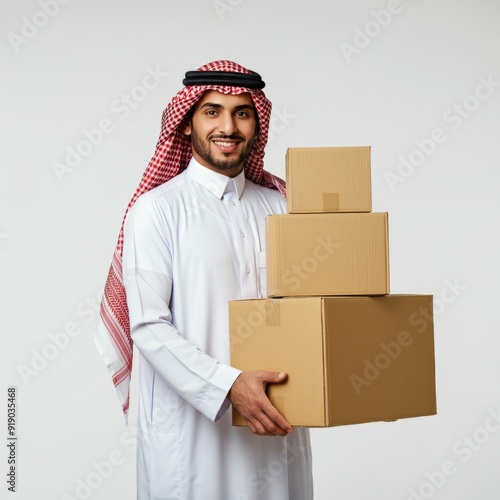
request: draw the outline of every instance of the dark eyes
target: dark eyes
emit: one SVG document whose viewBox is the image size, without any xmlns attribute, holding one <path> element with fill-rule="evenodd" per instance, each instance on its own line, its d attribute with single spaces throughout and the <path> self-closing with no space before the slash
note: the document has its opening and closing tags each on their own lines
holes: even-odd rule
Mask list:
<svg viewBox="0 0 500 500">
<path fill-rule="evenodd" d="M 240 118 L 247 118 L 251 117 L 249 112 L 244 110 L 240 110 L 235 112 L 235 116 L 239 117 Z M 209 116 L 218 116 L 219 112 L 218 110 L 214 109 L 210 109 L 205 111 L 205 114 Z"/>
</svg>

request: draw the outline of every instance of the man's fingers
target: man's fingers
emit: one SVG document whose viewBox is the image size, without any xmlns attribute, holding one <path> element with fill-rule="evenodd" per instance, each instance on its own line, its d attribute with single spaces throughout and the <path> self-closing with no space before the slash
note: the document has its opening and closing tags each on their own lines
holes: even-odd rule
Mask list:
<svg viewBox="0 0 500 500">
<path fill-rule="evenodd" d="M 265 420 L 262 422 L 271 433 L 275 435 L 278 434 L 283 436 L 289 433 L 293 432 L 293 428 L 272 404 L 266 396 L 266 400 L 262 407 L 262 409 L 265 414 Z M 262 378 L 266 385 L 269 383 L 280 383 L 286 380 L 287 376 L 286 372 L 272 372 L 262 371 L 261 374 Z"/>
<path fill-rule="evenodd" d="M 293 428 L 272 404 L 270 400 L 266 396 L 266 403 L 263 407 L 263 409 L 267 414 L 270 419 L 281 429 L 285 432 L 289 433 L 293 432 Z M 287 373 L 283 372 L 264 372 L 264 379 L 268 383 L 281 383 L 287 379 Z"/>
<path fill-rule="evenodd" d="M 268 418 L 263 414 L 258 418 L 256 417 L 251 420 L 247 420 L 247 424 L 250 430 L 255 434 L 262 436 L 274 436 L 278 435 L 283 437 L 288 433 L 276 425 Z"/>
<path fill-rule="evenodd" d="M 242 415 L 251 431 L 255 434 L 276 436 L 277 435 L 284 436 L 293 430 L 282 416 L 276 410 L 269 401 L 260 408 L 256 408 L 253 412 Z M 280 418 L 285 424 L 284 426 L 277 424 L 274 418 L 271 418 L 269 414 L 280 417 Z"/>
<path fill-rule="evenodd" d="M 267 383 L 280 383 L 284 381 L 287 377 L 287 374 L 284 372 L 271 372 L 263 371 L 261 372 L 263 380 Z"/>
<path fill-rule="evenodd" d="M 293 432 L 293 427 L 289 423 L 278 411 L 273 405 L 269 402 L 265 410 L 270 421 L 272 421 L 275 426 L 280 429 L 285 433 L 289 433 Z"/>
<path fill-rule="evenodd" d="M 254 413 L 253 417 L 259 421 L 264 426 L 268 433 L 275 435 L 285 436 L 289 433 L 293 432 L 293 428 L 291 426 L 272 404 L 266 396 L 259 411 Z"/>
<path fill-rule="evenodd" d="M 246 420 L 246 423 L 252 433 L 257 434 L 259 434 L 256 428 L 250 420 Z"/>
<path fill-rule="evenodd" d="M 260 418 L 256 416 L 253 416 L 250 418 L 245 419 L 248 426 L 252 433 L 257 434 L 262 436 L 270 434 L 269 433 L 269 432 L 265 425 L 261 422 Z"/>
<path fill-rule="evenodd" d="M 284 436 L 289 433 L 293 432 L 293 428 L 272 404 L 266 395 L 265 390 L 267 385 L 271 383 L 282 383 L 288 375 L 284 372 L 254 371 L 243 372 L 238 376 L 229 392 L 229 398 L 246 422 L 251 431 L 255 434 L 264 435 L 277 435 Z"/>
<path fill-rule="evenodd" d="M 266 430 L 267 433 L 271 435 L 277 435 L 284 436 L 288 434 L 287 430 L 279 425 L 263 411 L 257 418 L 259 419 L 262 425 Z"/>
</svg>

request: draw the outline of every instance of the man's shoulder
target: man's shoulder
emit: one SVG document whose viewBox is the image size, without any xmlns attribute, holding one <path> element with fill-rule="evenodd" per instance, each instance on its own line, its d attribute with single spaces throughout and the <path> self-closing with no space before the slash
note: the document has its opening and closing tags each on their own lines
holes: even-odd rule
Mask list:
<svg viewBox="0 0 500 500">
<path fill-rule="evenodd" d="M 250 188 L 251 189 L 261 193 L 265 196 L 272 198 L 276 197 L 278 199 L 283 199 L 284 198 L 280 191 L 276 189 L 257 184 L 247 178 L 246 183 Z"/>
<path fill-rule="evenodd" d="M 176 196 L 176 192 L 183 189 L 186 184 L 186 172 L 181 172 L 180 174 L 154 188 L 140 195 L 135 204 L 150 205 L 157 201 L 164 200 L 168 201 L 169 198 L 173 198 Z"/>
<path fill-rule="evenodd" d="M 272 212 L 277 213 L 286 213 L 286 209 L 287 205 L 286 201 L 284 197 L 279 190 L 263 186 L 255 183 L 247 179 L 245 190 L 248 188 L 249 193 L 256 198 L 262 200 L 272 208 Z"/>
<path fill-rule="evenodd" d="M 175 200 L 178 195 L 178 193 L 182 191 L 186 185 L 186 177 L 184 171 L 168 181 L 140 195 L 130 210 L 134 214 L 139 213 L 144 214 L 156 212 L 159 207 L 161 211 L 164 211 L 160 208 L 167 206 Z"/>
<path fill-rule="evenodd" d="M 166 182 L 148 191 L 140 196 L 138 200 L 143 198 L 151 200 L 163 198 L 168 198 L 171 196 L 175 196 L 176 191 L 183 188 L 186 184 L 187 180 L 185 170 L 183 172 L 174 177 Z"/>
</svg>

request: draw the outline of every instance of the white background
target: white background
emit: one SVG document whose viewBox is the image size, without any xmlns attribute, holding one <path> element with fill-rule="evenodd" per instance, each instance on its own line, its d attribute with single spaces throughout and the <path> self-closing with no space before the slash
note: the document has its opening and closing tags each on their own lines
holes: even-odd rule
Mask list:
<svg viewBox="0 0 500 500">
<path fill-rule="evenodd" d="M 109 377 L 94 345 L 95 305 L 105 280 L 123 212 L 153 152 L 160 128 L 161 111 L 181 86 L 184 73 L 214 59 L 230 58 L 262 74 L 274 109 L 272 136 L 267 151 L 265 168 L 283 177 L 286 147 L 372 145 L 373 211 L 389 211 L 392 293 L 433 293 L 436 299 L 437 416 L 312 431 L 316 499 L 323 500 L 408 500 L 415 490 L 415 498 L 499 500 L 500 425 L 490 416 L 500 411 L 500 385 L 498 295 L 500 240 L 498 231 L 500 163 L 500 3 L 494 0 L 271 1 L 258 0 L 120 1 L 46 0 L 47 16 L 38 1 L 2 0 L 0 20 L 1 88 L 0 280 L 1 292 L 1 436 L 6 436 L 7 386 L 18 386 L 18 476 L 16 496 L 7 492 L 7 440 L 2 441 L 0 497 L 26 500 L 135 498 L 134 404 L 131 411 L 131 425 L 126 431 Z M 55 163 L 65 164 L 69 148 L 75 148 L 106 118 L 109 129 L 77 166 L 56 176 Z M 136 89 L 151 69 L 159 71 L 155 89 Z M 426 143 L 427 154 L 419 153 L 417 142 L 429 138 L 436 128 L 441 144 Z M 401 156 L 419 165 L 398 173 Z M 96 465 L 114 459 L 113 471 L 96 472 Z M 391 188 L 387 173 L 403 175 Z M 132 93 L 138 99 L 124 105 L 123 96 Z M 82 481 L 91 483 L 91 489 L 77 488 Z M 450 474 L 436 473 L 444 464 Z"/>
</svg>

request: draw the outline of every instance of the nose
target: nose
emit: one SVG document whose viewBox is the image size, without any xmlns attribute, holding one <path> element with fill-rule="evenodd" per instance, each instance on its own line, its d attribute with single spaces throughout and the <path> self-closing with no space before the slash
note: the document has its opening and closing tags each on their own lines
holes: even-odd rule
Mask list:
<svg viewBox="0 0 500 500">
<path fill-rule="evenodd" d="M 218 129 L 221 134 L 230 135 L 236 132 L 237 128 L 236 122 L 234 118 L 231 113 L 222 113 L 220 119 Z"/>
</svg>

